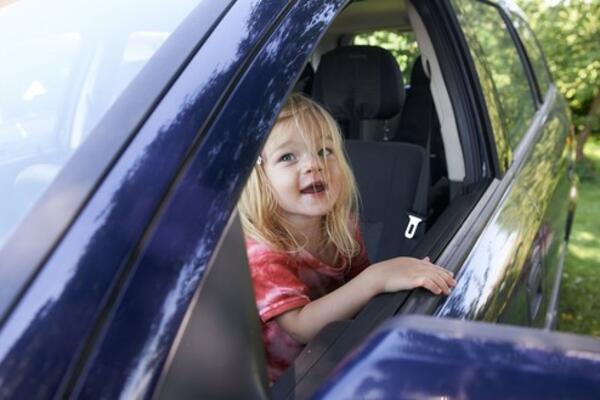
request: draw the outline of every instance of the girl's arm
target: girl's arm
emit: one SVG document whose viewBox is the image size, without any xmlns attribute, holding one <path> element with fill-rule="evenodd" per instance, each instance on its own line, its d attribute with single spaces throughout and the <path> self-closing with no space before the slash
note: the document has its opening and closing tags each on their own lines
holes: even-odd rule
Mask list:
<svg viewBox="0 0 600 400">
<path fill-rule="evenodd" d="M 423 287 L 435 294 L 450 294 L 450 289 L 456 282 L 452 277 L 452 273 L 429 262 L 428 258 L 422 260 L 404 257 L 399 257 L 371 265 L 349 282 L 332 292 L 302 307 L 291 310 L 276 318 L 277 323 L 290 335 L 300 342 L 307 343 L 326 325 L 331 322 L 351 318 L 375 295 L 386 292 L 393 292 L 410 289 L 417 287 Z"/>
</svg>

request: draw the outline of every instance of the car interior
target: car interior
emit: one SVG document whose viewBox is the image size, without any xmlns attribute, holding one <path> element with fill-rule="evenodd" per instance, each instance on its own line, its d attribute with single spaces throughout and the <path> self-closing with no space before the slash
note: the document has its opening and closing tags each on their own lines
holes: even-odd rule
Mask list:
<svg viewBox="0 0 600 400">
<path fill-rule="evenodd" d="M 486 156 L 484 151 L 465 150 L 468 146 L 484 148 L 486 143 L 470 143 L 464 124 L 457 119 L 457 104 L 460 100 L 447 84 L 452 78 L 431 35 L 431 20 L 428 29 L 419 12 L 419 2 L 392 0 L 354 0 L 340 13 L 322 38 L 302 71 L 292 91 L 300 92 L 322 104 L 336 119 L 343 133 L 347 153 L 358 184 L 361 202 L 359 217 L 364 239 L 371 262 L 399 256 L 428 257 L 435 261 L 477 202 L 491 180 L 491 160 L 476 158 Z M 422 290 L 376 296 L 353 320 L 335 322 L 326 327 L 308 344 L 295 363 L 270 389 L 272 398 L 308 398 L 344 356 L 367 336 L 379 323 L 393 315 L 405 312 L 410 296 L 430 296 Z M 401 37 L 405 47 L 414 49 L 407 57 L 390 42 L 384 46 L 364 45 L 367 36 L 386 31 L 392 37 Z M 161 397 L 171 397 L 179 391 L 173 389 L 186 369 L 180 367 L 177 374 L 173 372 L 163 378 Z M 180 360 L 193 356 L 180 348 L 172 358 L 173 365 L 192 362 Z M 227 329 L 257 330 L 257 320 L 244 328 L 235 323 Z M 192 340 L 201 333 L 191 334 L 188 328 L 181 341 Z M 199 389 L 194 393 L 209 396 L 218 392 Z M 260 385 L 255 382 L 248 386 L 258 395 Z M 219 379 L 213 378 L 206 385 L 214 388 Z M 254 341 L 247 348 L 261 348 L 262 344 Z M 206 300 L 195 300 L 196 308 Z M 232 224 L 239 231 L 239 221 Z M 221 249 L 215 260 L 223 256 Z M 190 382 L 199 380 L 190 376 Z M 217 268 L 209 271 L 216 274 Z"/>
<path fill-rule="evenodd" d="M 427 31 L 417 12 L 410 3 L 398 1 L 359 1 L 352 3 L 341 13 L 319 44 L 305 68 L 295 88 L 325 106 L 339 123 L 345 138 L 346 150 L 358 183 L 362 206 L 360 217 L 363 234 L 371 261 L 377 261 L 400 255 L 409 255 L 456 196 L 461 194 L 465 171 L 464 159 L 454 113 L 439 62 Z M 416 57 L 407 61 L 406 73 L 401 70 L 392 50 L 377 46 L 355 44 L 359 38 L 377 32 L 384 32 L 412 40 Z"/>
</svg>

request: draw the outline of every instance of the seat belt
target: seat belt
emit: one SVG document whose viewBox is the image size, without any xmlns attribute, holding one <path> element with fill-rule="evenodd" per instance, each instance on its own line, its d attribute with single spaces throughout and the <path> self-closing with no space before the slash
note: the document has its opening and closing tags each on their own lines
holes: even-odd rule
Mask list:
<svg viewBox="0 0 600 400">
<path fill-rule="evenodd" d="M 429 124 L 426 135 L 426 153 L 425 164 L 422 166 L 412 208 L 408 213 L 409 221 L 405 233 L 405 238 L 412 240 L 416 242 L 424 236 L 428 210 L 428 193 L 430 182 L 429 170 L 430 158 L 430 151 L 433 121 L 433 100 L 429 105 Z"/>
<path fill-rule="evenodd" d="M 424 235 L 427 216 L 428 201 L 427 196 L 429 185 L 429 165 L 428 155 L 421 167 L 421 169 L 412 208 L 408 213 L 409 221 L 404 234 L 405 238 L 412 240 L 416 242 Z"/>
</svg>

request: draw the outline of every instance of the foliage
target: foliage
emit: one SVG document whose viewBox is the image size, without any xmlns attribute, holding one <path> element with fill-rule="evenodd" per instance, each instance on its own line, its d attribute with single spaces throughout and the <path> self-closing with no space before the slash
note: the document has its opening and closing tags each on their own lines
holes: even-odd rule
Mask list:
<svg viewBox="0 0 600 400">
<path fill-rule="evenodd" d="M 598 250 L 600 246 L 600 204 L 598 200 L 600 196 L 600 138 L 592 137 L 586 145 L 585 150 L 587 162 L 579 166 L 585 169 L 579 188 L 579 198 L 564 271 L 562 280 L 559 313 L 558 329 L 560 330 L 586 334 L 600 336 L 600 254 Z"/>
<path fill-rule="evenodd" d="M 584 124 L 590 123 L 592 131 L 600 132 L 600 109 L 593 115 L 588 115 L 592 103 L 595 97 L 600 94 L 600 0 L 516 0 L 527 15 L 530 23 L 544 49 L 549 66 L 558 87 L 567 99 L 574 115 L 574 121 L 581 131 Z"/>
<path fill-rule="evenodd" d="M 408 81 L 413 63 L 416 58 L 419 54 L 419 50 L 414 33 L 410 32 L 401 33 L 390 31 L 375 31 L 377 32 L 367 33 L 359 35 L 354 38 L 354 44 L 363 45 L 380 46 L 390 51 L 396 59 L 403 74 L 405 81 Z"/>
</svg>

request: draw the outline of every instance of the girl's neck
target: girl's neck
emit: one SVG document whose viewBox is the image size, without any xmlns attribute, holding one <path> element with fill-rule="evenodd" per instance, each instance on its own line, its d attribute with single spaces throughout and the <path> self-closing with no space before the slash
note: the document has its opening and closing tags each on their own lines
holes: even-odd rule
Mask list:
<svg viewBox="0 0 600 400">
<path fill-rule="evenodd" d="M 324 246 L 324 239 L 321 219 L 317 219 L 316 221 L 304 221 L 300 224 L 295 222 L 293 225 L 292 232 L 297 242 L 303 245 L 303 249 L 307 251 L 315 257 L 328 264 L 332 265 L 335 259 L 335 250 L 330 246 Z"/>
<path fill-rule="evenodd" d="M 309 242 L 306 244 L 316 243 L 320 243 L 322 240 L 322 235 L 321 220 L 317 218 L 309 220 L 305 219 L 302 220 L 288 221 L 290 228 L 291 232 L 296 240 L 300 243 Z"/>
<path fill-rule="evenodd" d="M 308 241 L 312 242 L 316 239 L 321 241 L 321 218 L 316 217 L 314 218 L 299 218 L 292 216 L 285 216 L 285 224 L 294 238 L 298 243 L 303 244 Z"/>
</svg>

